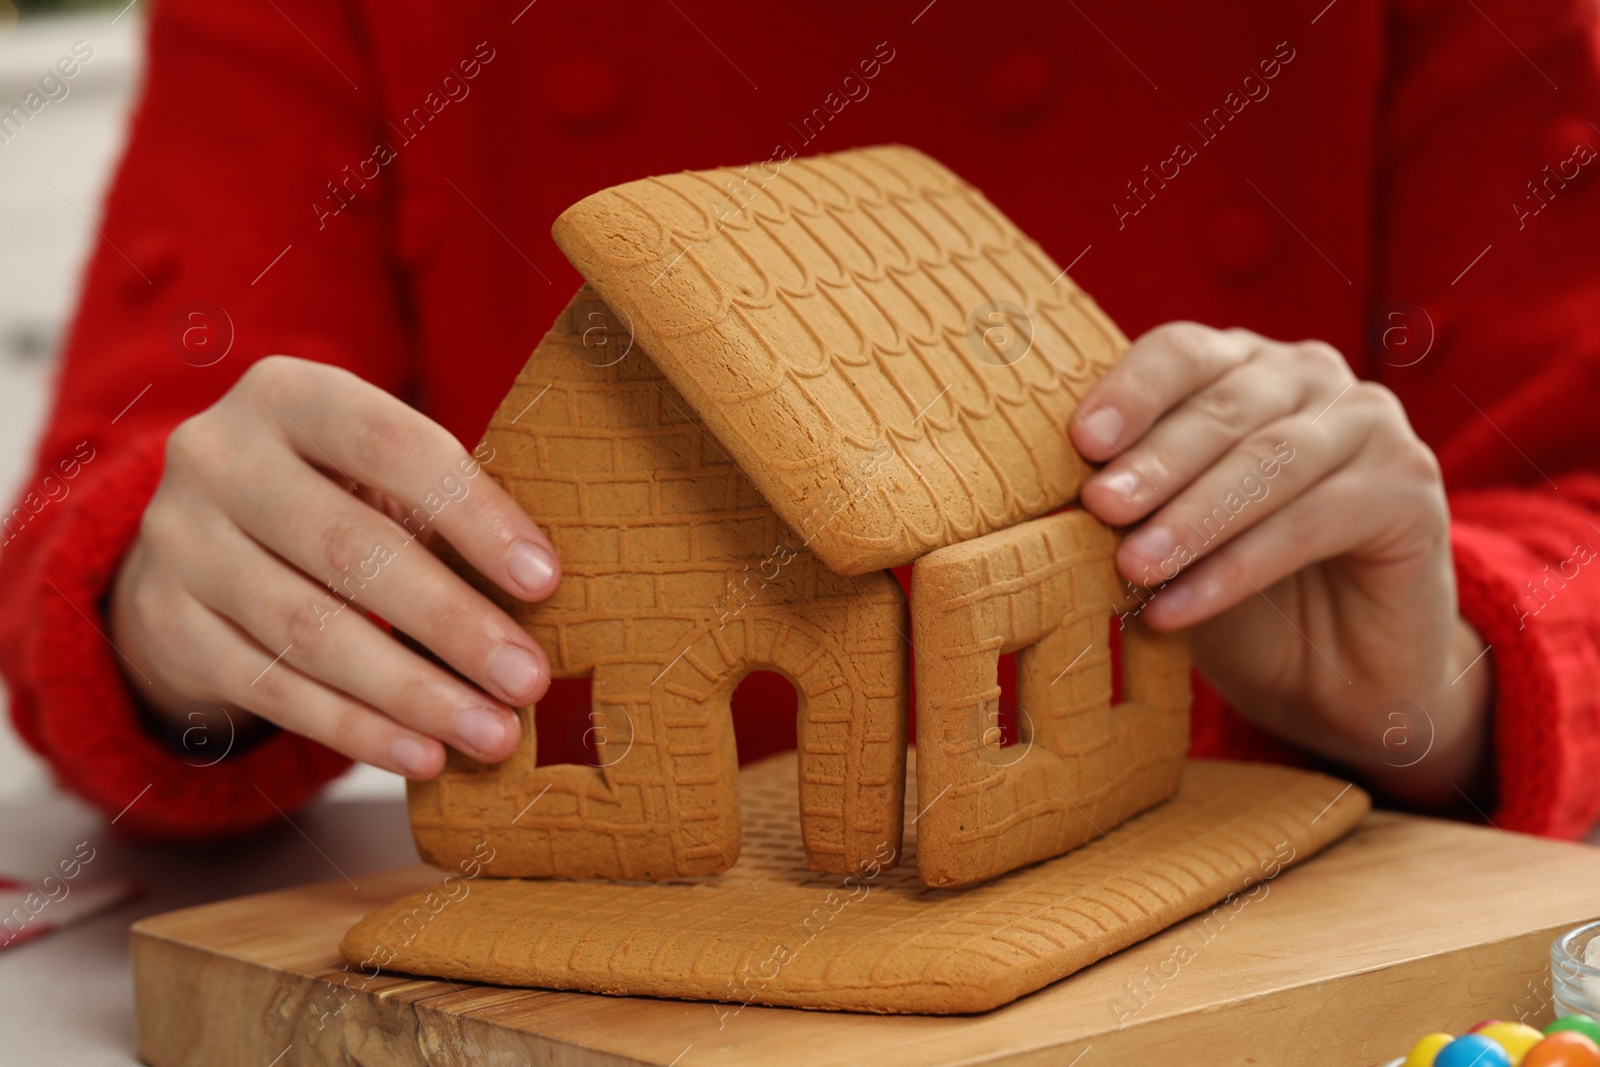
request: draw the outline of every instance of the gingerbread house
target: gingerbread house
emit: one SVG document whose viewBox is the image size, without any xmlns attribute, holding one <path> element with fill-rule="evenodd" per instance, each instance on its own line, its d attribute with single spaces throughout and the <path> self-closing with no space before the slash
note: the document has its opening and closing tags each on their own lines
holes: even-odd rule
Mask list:
<svg viewBox="0 0 1600 1067">
<path fill-rule="evenodd" d="M 781 672 L 799 692 L 798 822 L 810 868 L 844 874 L 898 858 L 906 805 L 915 802 L 918 874 L 927 886 L 964 886 L 1070 850 L 1168 797 L 1177 789 L 1187 743 L 1188 665 L 1181 638 L 1154 634 L 1132 619 L 1122 631 L 1120 702 L 1114 702 L 1109 626 L 1122 597 L 1111 561 L 1117 535 L 1071 504 L 1087 471 L 1064 431 L 1079 398 L 1127 347 L 1125 337 L 1068 276 L 976 190 L 924 155 L 900 146 L 634 181 L 590 196 L 559 217 L 554 237 L 587 281 L 535 351 L 488 427 L 489 470 L 551 534 L 566 575 L 549 601 L 523 605 L 452 558 L 452 563 L 542 643 L 557 677 L 591 677 L 599 766 L 537 766 L 533 709 L 523 709 L 523 747 L 503 765 L 481 765 L 455 752 L 438 780 L 410 785 L 411 822 L 424 859 L 451 868 L 492 839 L 491 875 L 642 880 L 686 879 L 729 869 L 740 856 L 740 809 L 729 699 L 740 678 L 756 668 Z M 1021 743 L 998 745 L 998 661 L 1016 652 Z M 914 650 L 917 702 L 915 798 L 905 796 L 909 653 Z M 913 563 L 911 610 L 887 568 Z"/>
</svg>

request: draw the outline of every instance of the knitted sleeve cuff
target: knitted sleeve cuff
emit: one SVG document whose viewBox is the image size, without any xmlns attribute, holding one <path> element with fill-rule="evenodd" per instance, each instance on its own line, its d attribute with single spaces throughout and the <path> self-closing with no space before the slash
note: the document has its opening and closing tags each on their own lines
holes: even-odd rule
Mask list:
<svg viewBox="0 0 1600 1067">
<path fill-rule="evenodd" d="M 1568 838 L 1584 836 L 1600 812 L 1600 789 L 1596 789 L 1593 771 L 1600 759 L 1600 733 L 1592 727 L 1600 713 L 1594 688 L 1597 667 L 1593 636 L 1584 606 L 1593 602 L 1592 592 L 1563 589 L 1552 583 L 1543 598 L 1532 597 L 1525 583 L 1543 574 L 1544 562 L 1520 542 L 1502 532 L 1457 521 L 1451 528 L 1461 611 L 1487 642 L 1493 671 L 1491 740 L 1498 804 L 1489 817 L 1501 829 Z"/>
<path fill-rule="evenodd" d="M 231 737 L 194 737 L 178 749 L 145 728 L 110 640 L 101 607 L 162 473 L 165 433 L 147 436 L 87 467 L 43 547 L 28 572 L 17 577 L 34 587 L 21 592 L 37 607 L 36 624 L 25 636 L 12 698 L 19 729 L 50 763 L 60 784 L 111 815 L 119 829 L 138 836 L 168 838 L 208 838 L 251 831 L 281 819 L 350 766 L 346 758 L 300 736 L 279 731 L 246 751 L 231 752 Z"/>
</svg>

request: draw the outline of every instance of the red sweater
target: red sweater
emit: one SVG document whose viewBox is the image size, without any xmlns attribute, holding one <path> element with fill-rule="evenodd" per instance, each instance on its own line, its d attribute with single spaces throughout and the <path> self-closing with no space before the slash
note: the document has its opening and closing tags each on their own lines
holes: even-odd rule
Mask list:
<svg viewBox="0 0 1600 1067">
<path fill-rule="evenodd" d="M 1600 406 L 1600 159 L 1600 46 L 1593 0 L 1335 0 L 1046 5 L 894 0 L 885 3 L 571 0 L 438 6 L 355 0 L 160 0 L 152 6 L 148 76 L 66 352 L 60 391 L 24 495 L 0 528 L 0 655 L 17 727 L 67 787 L 114 814 L 138 798 L 118 825 L 147 835 L 200 836 L 248 830 L 293 809 L 346 767 L 343 757 L 286 733 L 206 767 L 143 727 L 104 634 L 103 598 L 160 475 L 166 433 L 220 396 L 252 360 L 277 351 L 342 365 L 419 406 L 469 444 L 578 279 L 548 238 L 553 216 L 585 193 L 646 174 L 899 140 L 931 153 L 983 189 L 1133 333 L 1177 317 L 1335 343 L 1359 373 L 1394 388 L 1442 462 L 1451 497 L 1462 610 L 1492 646 L 1498 825 L 1553 835 L 1578 836 L 1599 814 L 1600 567 L 1581 565 L 1600 544 L 1600 451 L 1591 421 Z M 1273 747 L 1202 689 L 1194 717 L 1197 753 L 1263 754 Z M 187 305 L 201 300 L 226 310 L 233 338 L 225 359 L 203 368 L 178 358 Z"/>
</svg>

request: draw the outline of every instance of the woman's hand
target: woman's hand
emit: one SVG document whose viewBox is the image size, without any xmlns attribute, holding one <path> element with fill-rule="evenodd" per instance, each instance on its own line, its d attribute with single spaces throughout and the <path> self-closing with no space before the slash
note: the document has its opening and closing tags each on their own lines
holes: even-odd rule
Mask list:
<svg viewBox="0 0 1600 1067">
<path fill-rule="evenodd" d="M 507 615 L 430 553 L 419 536 L 434 527 L 482 574 L 524 601 L 543 599 L 556 589 L 560 568 L 549 539 L 446 430 L 394 397 L 341 369 L 288 357 L 270 357 L 253 365 L 217 404 L 176 427 L 168 442 L 165 472 L 116 580 L 110 604 L 112 638 L 131 664 L 130 685 L 159 713 L 177 724 L 239 708 L 363 761 L 415 778 L 434 777 L 444 765 L 443 741 L 482 761 L 502 761 L 517 746 L 520 725 L 508 707 L 532 704 L 546 692 L 550 673 L 546 654 Z M 434 653 L 461 676 L 428 661 L 364 616 L 369 610 Z"/>
<path fill-rule="evenodd" d="M 1397 397 L 1380 385 L 1355 379 L 1337 350 L 1318 342 L 1279 344 L 1244 330 L 1222 330 L 1175 322 L 1146 333 L 1084 400 L 1069 429 L 1075 445 L 1089 460 L 1106 463 L 1082 488 L 1083 506 L 1112 526 L 1135 526 L 1117 552 L 1118 572 L 1139 588 L 1140 617 L 1159 631 L 1192 626 L 1195 663 L 1226 700 L 1252 720 L 1287 740 L 1349 765 L 1381 787 L 1423 805 L 1457 803 L 1479 783 L 1487 746 L 1488 666 L 1479 635 L 1458 616 L 1445 495 L 1437 460 L 1412 430 Z"/>
</svg>

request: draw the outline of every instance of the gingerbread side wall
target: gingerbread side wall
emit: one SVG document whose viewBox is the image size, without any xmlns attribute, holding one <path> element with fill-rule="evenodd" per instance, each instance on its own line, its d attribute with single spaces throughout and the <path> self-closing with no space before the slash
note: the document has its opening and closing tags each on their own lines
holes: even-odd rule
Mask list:
<svg viewBox="0 0 1600 1067">
<path fill-rule="evenodd" d="M 918 561 L 913 572 L 913 639 L 917 650 L 919 869 L 926 884 L 943 887 L 972 884 L 1075 848 L 1172 795 L 1178 787 L 1189 736 L 1189 664 L 1186 636 L 1157 634 L 1132 617 L 1122 629 L 1124 700 L 1113 704 L 1109 635 L 1117 580 L 1112 562 L 1117 540 L 1112 531 L 1085 511 L 1050 516 L 933 553 Z M 996 669 L 1001 653 L 1016 651 L 1020 743 L 1000 747 Z"/>
</svg>

